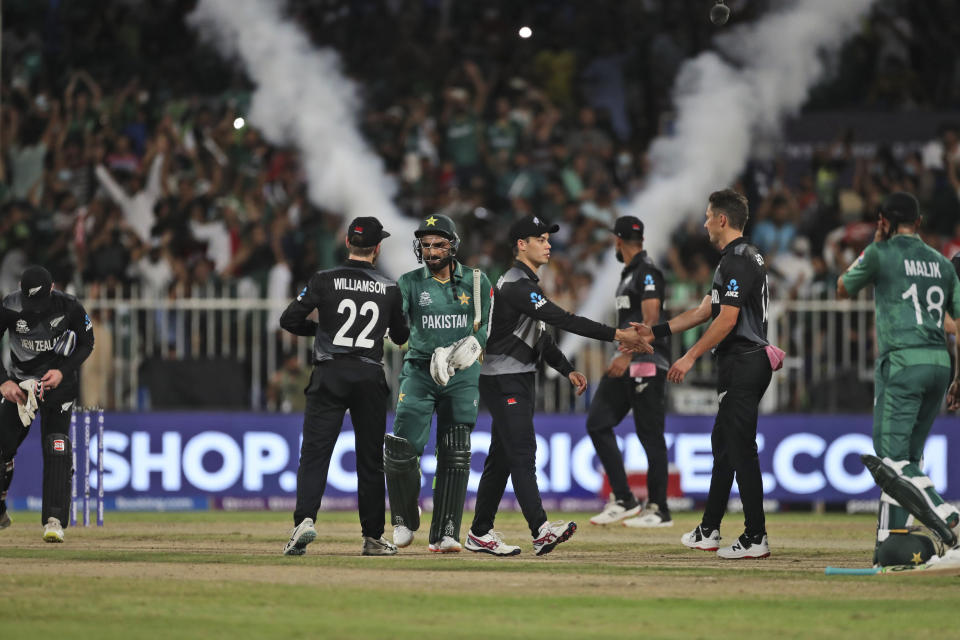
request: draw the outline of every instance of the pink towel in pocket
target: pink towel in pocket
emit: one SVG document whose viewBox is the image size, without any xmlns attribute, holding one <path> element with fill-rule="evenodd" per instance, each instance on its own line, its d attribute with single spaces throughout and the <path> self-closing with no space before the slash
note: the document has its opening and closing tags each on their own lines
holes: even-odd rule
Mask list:
<svg viewBox="0 0 960 640">
<path fill-rule="evenodd" d="M 784 351 L 774 345 L 767 345 L 765 348 L 772 370 L 776 371 L 782 368 L 785 355 Z"/>
<path fill-rule="evenodd" d="M 630 377 L 635 378 L 655 377 L 657 372 L 655 363 L 651 362 L 639 362 L 637 363 L 631 363 L 629 370 Z"/>
</svg>

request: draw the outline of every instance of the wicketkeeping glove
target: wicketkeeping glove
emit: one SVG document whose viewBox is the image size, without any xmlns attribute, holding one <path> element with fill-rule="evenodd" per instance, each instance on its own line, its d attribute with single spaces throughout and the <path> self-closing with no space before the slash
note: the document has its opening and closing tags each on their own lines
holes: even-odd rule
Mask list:
<svg viewBox="0 0 960 640">
<path fill-rule="evenodd" d="M 42 400 L 43 390 L 43 384 L 39 380 L 33 379 L 27 379 L 18 384 L 27 393 L 27 398 L 24 404 L 18 404 L 18 413 L 21 421 L 24 427 L 29 427 L 34 419 L 38 406 L 38 397 Z"/>
</svg>

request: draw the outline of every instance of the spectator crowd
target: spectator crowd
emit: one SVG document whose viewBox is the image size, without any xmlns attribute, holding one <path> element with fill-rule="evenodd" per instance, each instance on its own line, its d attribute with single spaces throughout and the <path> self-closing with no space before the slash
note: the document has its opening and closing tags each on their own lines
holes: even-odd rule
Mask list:
<svg viewBox="0 0 960 640">
<path fill-rule="evenodd" d="M 144 297 L 187 296 L 198 287 L 226 286 L 233 296 L 285 298 L 314 272 L 342 259 L 342 212 L 324 210 L 309 201 L 296 150 L 269 145 L 244 119 L 252 89 L 242 73 L 200 41 L 184 20 L 195 4 L 191 0 L 109 1 L 99 6 L 9 0 L 3 7 L 2 152 L 0 156 L 0 290 L 11 291 L 24 264 L 47 264 L 60 287 L 100 286 L 117 292 L 135 284 Z M 331 46 L 342 54 L 346 72 L 363 87 L 366 107 L 358 119 L 366 138 L 399 184 L 398 205 L 407 216 L 446 213 L 458 223 L 464 241 L 460 257 L 496 277 L 511 260 L 503 235 L 511 219 L 534 212 L 561 223 L 545 284 L 558 303 L 573 309 L 586 294 L 594 267 L 610 243 L 606 230 L 643 185 L 648 166 L 644 150 L 670 118 L 670 88 L 681 62 L 709 46 L 713 29 L 695 1 L 455 3 L 438 0 L 292 1 L 287 8 L 318 46 Z M 799 165 L 780 154 L 750 162 L 737 184 L 753 205 L 749 235 L 768 257 L 777 297 L 823 296 L 838 274 L 871 239 L 877 203 L 887 193 L 901 188 L 918 194 L 925 207 L 927 241 L 949 256 L 960 249 L 960 147 L 957 124 L 946 122 L 923 148 L 858 147 L 854 131 L 839 132 Z M 812 93 L 811 107 L 893 111 L 960 108 L 960 42 L 947 29 L 960 20 L 960 7 L 949 0 L 883 0 L 846 48 L 832 76 Z M 676 298 L 704 288 L 718 257 L 695 221 L 677 226 L 666 260 Z M 730 2 L 739 20 L 756 19 L 769 2 Z M 533 24 L 534 36 L 526 41 L 515 36 L 518 24 Z"/>
</svg>

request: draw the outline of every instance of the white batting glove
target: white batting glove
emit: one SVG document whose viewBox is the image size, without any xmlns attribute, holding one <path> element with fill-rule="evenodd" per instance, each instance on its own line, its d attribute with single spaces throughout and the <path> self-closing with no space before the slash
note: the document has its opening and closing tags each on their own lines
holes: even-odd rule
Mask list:
<svg viewBox="0 0 960 640">
<path fill-rule="evenodd" d="M 482 353 L 482 349 L 477 339 L 472 334 L 459 340 L 451 345 L 451 351 L 448 360 L 454 370 L 459 370 L 467 368 L 474 364 Z"/>
<path fill-rule="evenodd" d="M 438 384 L 445 387 L 450 378 L 454 375 L 455 371 L 453 367 L 449 362 L 449 358 L 454 346 L 449 346 L 445 347 L 436 347 L 431 358 L 430 369 L 430 373 L 433 380 Z"/>
</svg>

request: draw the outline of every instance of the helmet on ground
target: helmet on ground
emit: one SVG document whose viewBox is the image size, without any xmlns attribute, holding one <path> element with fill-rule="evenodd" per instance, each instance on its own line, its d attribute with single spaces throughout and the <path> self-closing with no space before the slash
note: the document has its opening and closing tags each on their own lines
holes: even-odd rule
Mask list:
<svg viewBox="0 0 960 640">
<path fill-rule="evenodd" d="M 879 566 L 892 566 L 911 565 L 915 566 L 927 562 L 936 552 L 934 543 L 930 537 L 922 534 L 904 529 L 904 530 L 891 530 L 889 537 L 878 545 L 876 552 L 876 561 Z"/>
</svg>

